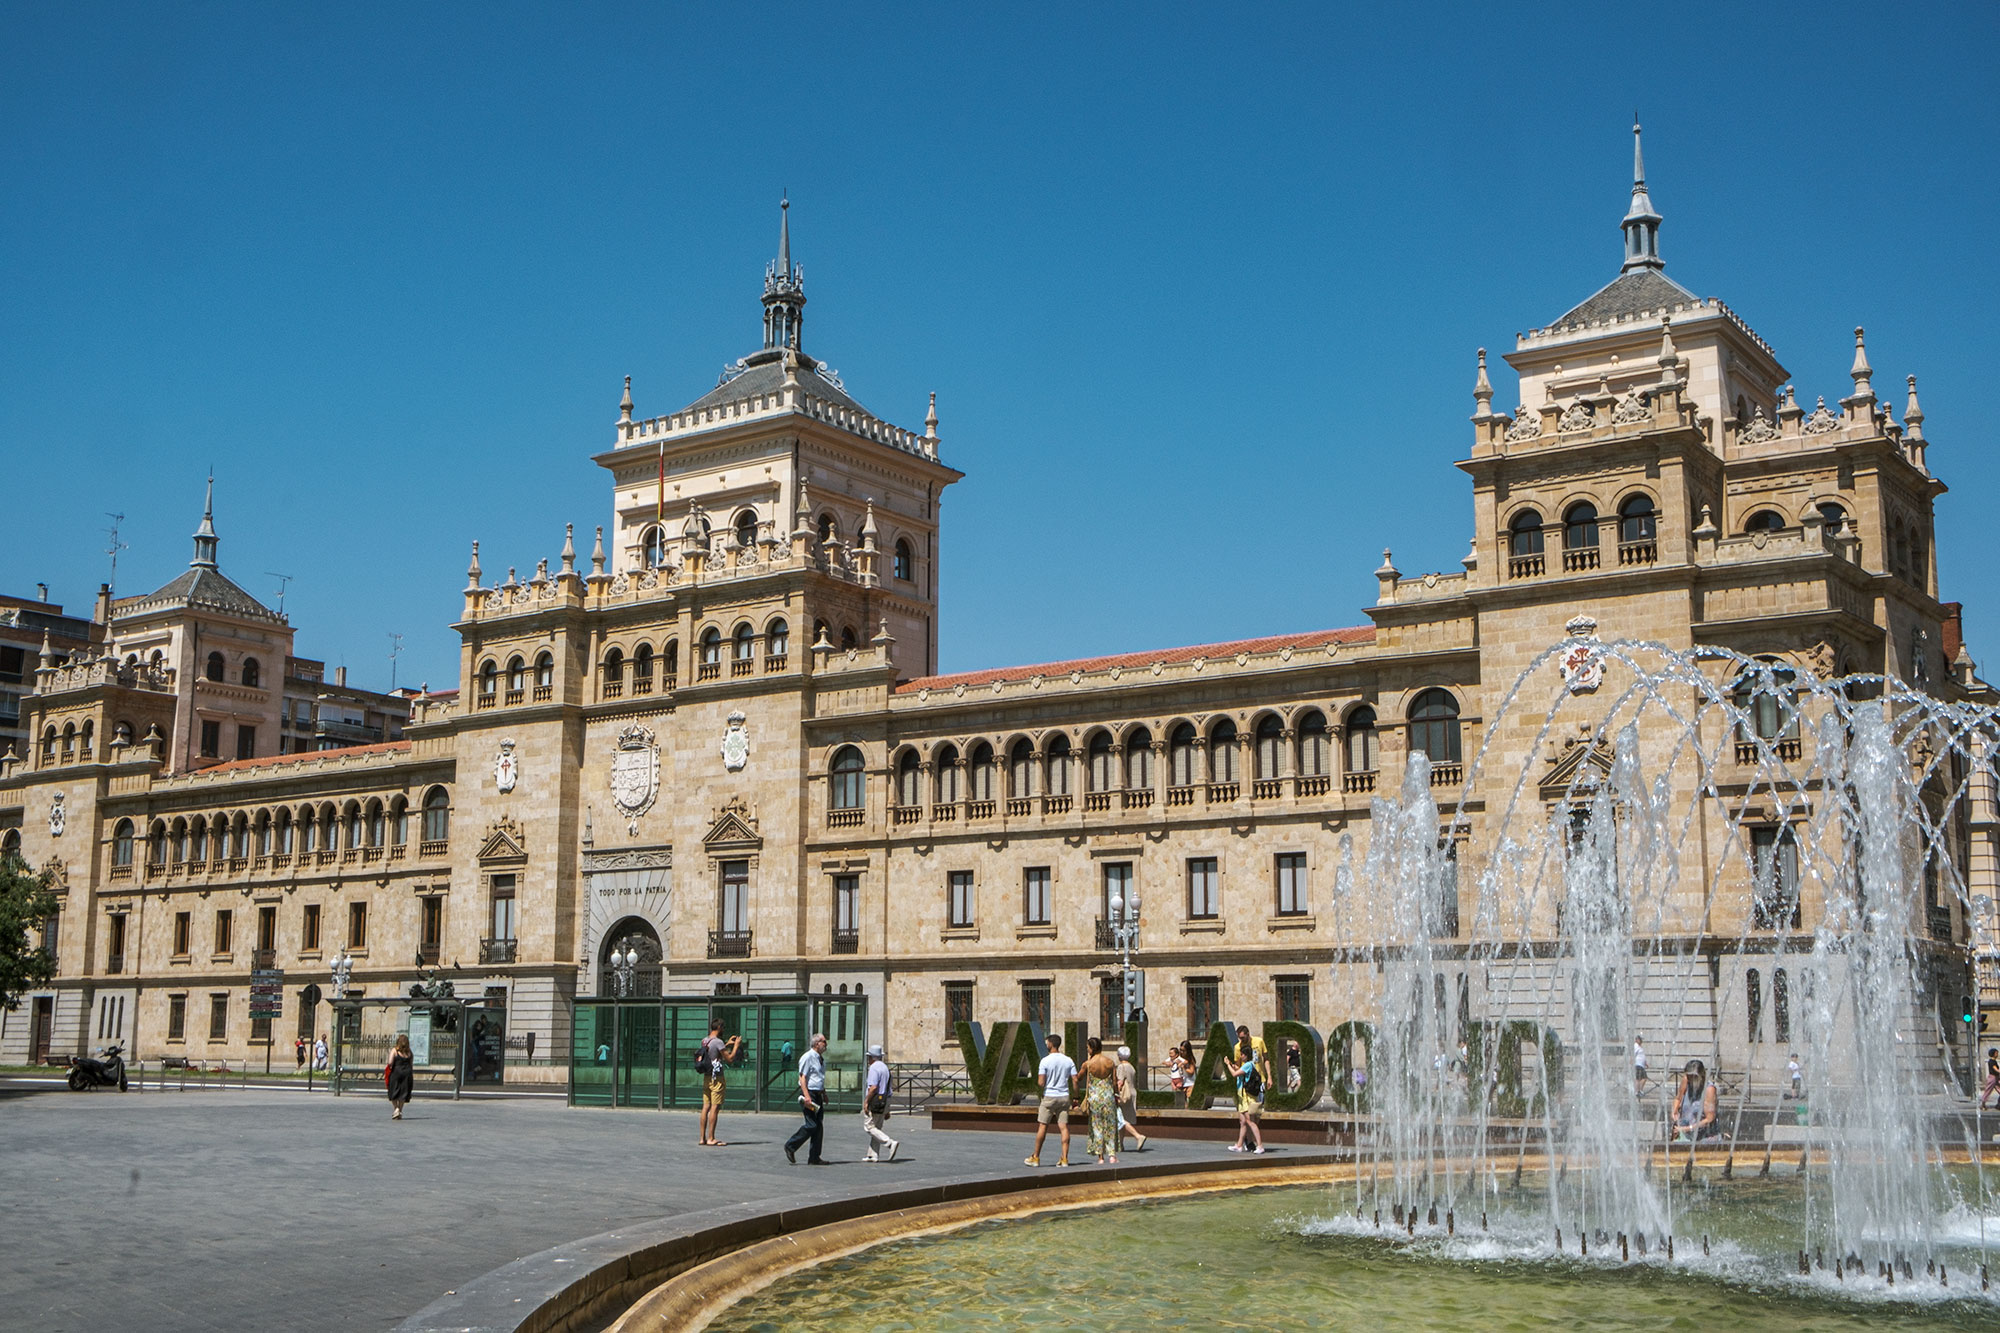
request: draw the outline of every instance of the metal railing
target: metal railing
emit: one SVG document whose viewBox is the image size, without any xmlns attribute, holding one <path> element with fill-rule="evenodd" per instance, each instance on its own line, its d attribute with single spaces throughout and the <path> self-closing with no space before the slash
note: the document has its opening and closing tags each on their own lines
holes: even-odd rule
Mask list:
<svg viewBox="0 0 2000 1333">
<path fill-rule="evenodd" d="M 514 938 L 484 938 L 480 940 L 479 960 L 482 965 L 507 964 L 517 961 L 518 940 Z"/>
</svg>

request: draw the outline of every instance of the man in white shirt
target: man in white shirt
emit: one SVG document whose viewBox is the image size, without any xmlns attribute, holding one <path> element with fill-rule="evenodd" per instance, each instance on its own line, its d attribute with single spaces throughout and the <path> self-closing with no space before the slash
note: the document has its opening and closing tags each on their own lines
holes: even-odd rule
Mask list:
<svg viewBox="0 0 2000 1333">
<path fill-rule="evenodd" d="M 1648 1059 L 1640 1037 L 1635 1034 L 1632 1046 L 1632 1053 L 1635 1083 L 1635 1095 L 1643 1094 L 1648 1075 Z"/>
<path fill-rule="evenodd" d="M 785 1143 L 784 1148 L 788 1161 L 797 1164 L 796 1154 L 799 1147 L 811 1144 L 807 1164 L 822 1166 L 829 1164 L 822 1157 L 824 1128 L 825 1082 L 824 1052 L 829 1040 L 824 1034 L 814 1034 L 807 1052 L 801 1057 L 799 1065 L 799 1086 L 803 1123 Z"/>
<path fill-rule="evenodd" d="M 1059 1125 L 1061 1140 L 1061 1157 L 1057 1165 L 1066 1168 L 1070 1137 L 1068 1119 L 1071 1102 L 1071 1088 L 1077 1072 L 1074 1062 L 1062 1052 L 1062 1036 L 1051 1033 L 1046 1039 L 1048 1052 L 1038 1067 L 1037 1081 L 1042 1091 L 1038 1112 L 1038 1119 L 1034 1150 L 1023 1164 L 1039 1167 L 1039 1158 L 1049 1127 L 1053 1123 Z"/>
</svg>

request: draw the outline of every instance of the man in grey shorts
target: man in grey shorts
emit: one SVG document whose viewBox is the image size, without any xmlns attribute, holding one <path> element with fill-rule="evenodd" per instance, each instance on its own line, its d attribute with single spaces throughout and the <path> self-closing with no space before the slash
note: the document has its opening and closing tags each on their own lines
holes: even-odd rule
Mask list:
<svg viewBox="0 0 2000 1333">
<path fill-rule="evenodd" d="M 1042 1092 L 1038 1110 L 1038 1119 L 1034 1150 L 1023 1164 L 1039 1167 L 1039 1157 L 1051 1123 L 1060 1127 L 1061 1157 L 1057 1165 L 1066 1168 L 1070 1137 L 1068 1118 L 1071 1101 L 1070 1091 L 1077 1072 L 1074 1062 L 1062 1052 L 1062 1037 L 1051 1033 L 1046 1039 L 1048 1053 L 1039 1064 L 1037 1080 Z"/>
</svg>

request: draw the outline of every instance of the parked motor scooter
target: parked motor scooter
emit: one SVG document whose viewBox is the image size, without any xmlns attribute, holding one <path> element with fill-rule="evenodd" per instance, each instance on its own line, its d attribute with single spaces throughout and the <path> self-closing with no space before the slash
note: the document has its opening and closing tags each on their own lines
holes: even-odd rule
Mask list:
<svg viewBox="0 0 2000 1333">
<path fill-rule="evenodd" d="M 127 1090 L 126 1070 L 122 1057 L 122 1048 L 118 1043 L 100 1049 L 99 1058 L 69 1056 L 67 1082 L 72 1090 L 81 1091 L 96 1087 L 116 1087 L 122 1092 Z"/>
</svg>

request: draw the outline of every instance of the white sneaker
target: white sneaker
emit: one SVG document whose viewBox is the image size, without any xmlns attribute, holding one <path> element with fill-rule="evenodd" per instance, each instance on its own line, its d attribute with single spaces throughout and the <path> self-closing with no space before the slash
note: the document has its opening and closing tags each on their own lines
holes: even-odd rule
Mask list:
<svg viewBox="0 0 2000 1333">
<path fill-rule="evenodd" d="M 870 1154 L 861 1159 L 865 1163 L 875 1163 L 878 1159 L 874 1154 Z"/>
<path fill-rule="evenodd" d="M 900 1145 L 899 1141 L 891 1141 L 888 1147 L 885 1161 L 893 1162 L 897 1155 Z"/>
</svg>

